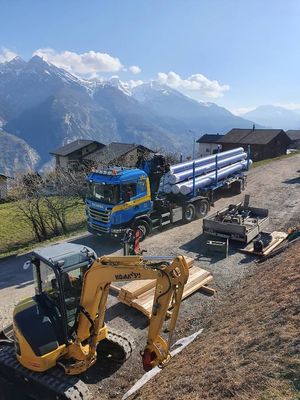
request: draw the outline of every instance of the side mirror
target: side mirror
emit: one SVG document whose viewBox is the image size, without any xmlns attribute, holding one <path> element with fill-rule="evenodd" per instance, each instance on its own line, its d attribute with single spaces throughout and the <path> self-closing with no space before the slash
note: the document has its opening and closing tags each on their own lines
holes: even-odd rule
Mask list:
<svg viewBox="0 0 300 400">
<path fill-rule="evenodd" d="M 26 261 L 23 265 L 23 270 L 25 270 L 29 269 L 32 265 L 32 264 L 31 260 Z"/>
</svg>

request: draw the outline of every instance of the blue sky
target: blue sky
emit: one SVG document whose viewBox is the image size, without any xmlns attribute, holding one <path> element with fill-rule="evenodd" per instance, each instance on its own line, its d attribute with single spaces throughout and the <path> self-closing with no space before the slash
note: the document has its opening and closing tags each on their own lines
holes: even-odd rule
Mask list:
<svg viewBox="0 0 300 400">
<path fill-rule="evenodd" d="M 300 109 L 300 1 L 296 0 L 203 0 L 85 0 L 0 0 L 0 62 L 17 53 L 27 61 L 34 52 L 80 76 L 86 77 L 91 76 L 105 77 L 117 75 L 133 84 L 154 79 L 158 79 L 198 99 L 215 102 L 232 110 L 246 109 L 262 104 L 281 104 Z"/>
</svg>

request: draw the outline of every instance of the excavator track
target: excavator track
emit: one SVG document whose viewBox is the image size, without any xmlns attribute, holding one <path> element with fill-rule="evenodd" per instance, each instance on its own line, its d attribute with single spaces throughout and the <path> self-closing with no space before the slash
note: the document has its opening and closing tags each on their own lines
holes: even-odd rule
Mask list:
<svg viewBox="0 0 300 400">
<path fill-rule="evenodd" d="M 50 400 L 87 400 L 92 399 L 91 395 L 86 385 L 79 379 L 73 376 L 69 376 L 65 375 L 62 369 L 56 367 L 44 373 L 37 373 L 23 367 L 16 359 L 14 347 L 2 345 L 0 348 L 0 386 L 4 395 L 3 399 L 0 395 L 1 400 L 19 399 Z"/>
<path fill-rule="evenodd" d="M 65 375 L 64 371 L 60 368 L 56 367 L 44 373 L 38 373 L 25 368 L 20 364 L 16 358 L 13 344 L 12 327 L 7 327 L 5 333 L 1 332 L 0 345 L 0 400 L 9 400 L 15 398 L 19 400 L 54 400 L 88 400 L 92 398 L 88 388 L 85 383 L 76 377 Z M 103 340 L 98 347 L 98 352 L 99 358 L 108 358 L 117 363 L 122 363 L 130 357 L 134 348 L 134 341 L 125 333 L 110 328 L 107 339 Z"/>
<path fill-rule="evenodd" d="M 108 338 L 99 343 L 98 347 L 97 352 L 99 356 L 109 357 L 116 362 L 123 362 L 127 360 L 131 355 L 135 346 L 134 345 L 134 341 L 127 333 L 110 328 L 109 327 Z"/>
</svg>

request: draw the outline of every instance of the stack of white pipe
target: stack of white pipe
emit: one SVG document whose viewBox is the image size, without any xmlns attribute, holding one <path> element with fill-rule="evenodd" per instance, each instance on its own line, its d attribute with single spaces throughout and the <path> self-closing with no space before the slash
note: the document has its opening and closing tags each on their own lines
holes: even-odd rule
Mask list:
<svg viewBox="0 0 300 400">
<path fill-rule="evenodd" d="M 252 160 L 246 161 L 247 155 L 242 147 L 231 150 L 218 153 L 214 155 L 174 165 L 170 167 L 170 172 L 163 177 L 160 184 L 160 191 L 167 193 L 181 194 L 186 195 L 193 191 L 194 181 L 193 177 L 195 172 L 195 188 L 197 189 L 213 184 L 216 177 L 216 158 L 218 171 L 217 174 L 219 180 L 231 174 L 245 169 L 252 164 Z"/>
</svg>

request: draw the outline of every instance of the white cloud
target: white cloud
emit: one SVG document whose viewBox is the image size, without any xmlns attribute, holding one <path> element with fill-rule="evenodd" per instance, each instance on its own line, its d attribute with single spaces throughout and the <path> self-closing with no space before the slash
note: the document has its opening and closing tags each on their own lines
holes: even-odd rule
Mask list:
<svg viewBox="0 0 300 400">
<path fill-rule="evenodd" d="M 255 109 L 257 108 L 255 107 L 241 107 L 232 109 L 231 108 L 231 112 L 236 115 L 241 115 L 254 110 Z"/>
<path fill-rule="evenodd" d="M 12 60 L 14 58 L 18 55 L 17 54 L 11 50 L 5 47 L 1 47 L 0 59 L 0 63 L 1 63 Z"/>
<path fill-rule="evenodd" d="M 227 91 L 230 89 L 229 85 L 221 85 L 218 81 L 214 80 L 210 80 L 201 74 L 194 74 L 185 79 L 181 78 L 177 73 L 171 71 L 167 73 L 161 72 L 157 74 L 157 79 L 160 83 L 165 84 L 177 89 L 188 92 L 197 92 L 203 96 L 210 98 L 217 98 L 223 96 L 225 91 Z"/>
<path fill-rule="evenodd" d="M 106 53 L 91 51 L 79 54 L 74 52 L 69 51 L 57 52 L 50 48 L 43 48 L 35 51 L 33 54 L 41 57 L 47 61 L 54 64 L 59 67 L 65 69 L 71 73 L 79 75 L 91 76 L 91 75 L 95 76 L 99 73 L 108 72 L 114 72 L 118 71 L 123 67 L 119 59 Z"/>
<path fill-rule="evenodd" d="M 141 69 L 140 67 L 136 65 L 133 65 L 129 67 L 129 71 L 135 75 L 141 73 Z"/>
</svg>

